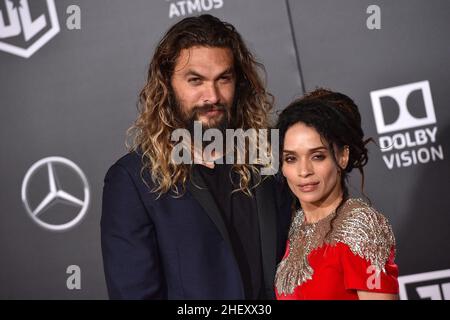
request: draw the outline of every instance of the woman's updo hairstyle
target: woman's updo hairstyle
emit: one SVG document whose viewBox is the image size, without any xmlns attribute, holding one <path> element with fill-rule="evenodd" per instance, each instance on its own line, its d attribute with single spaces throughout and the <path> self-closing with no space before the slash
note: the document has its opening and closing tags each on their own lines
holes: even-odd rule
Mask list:
<svg viewBox="0 0 450 320">
<path fill-rule="evenodd" d="M 284 148 L 284 141 L 287 130 L 292 126 L 298 123 L 303 123 L 308 126 L 314 128 L 319 134 L 324 143 L 329 149 L 335 163 L 340 169 L 342 189 L 344 193 L 343 202 L 349 197 L 347 185 L 348 174 L 356 167 L 360 172 L 362 177 L 361 189 L 364 195 L 364 173 L 363 168 L 366 164 L 368 160 L 368 150 L 366 146 L 368 142 L 373 141 L 371 138 L 364 140 L 364 133 L 361 126 L 361 117 L 357 106 L 352 99 L 341 93 L 331 91 L 327 89 L 319 88 L 294 101 L 285 108 L 280 114 L 276 127 L 279 131 L 280 144 L 280 162 L 282 165 L 282 152 Z M 342 152 L 345 148 L 349 148 L 349 160 L 346 168 L 341 168 L 337 161 L 335 151 Z"/>
</svg>

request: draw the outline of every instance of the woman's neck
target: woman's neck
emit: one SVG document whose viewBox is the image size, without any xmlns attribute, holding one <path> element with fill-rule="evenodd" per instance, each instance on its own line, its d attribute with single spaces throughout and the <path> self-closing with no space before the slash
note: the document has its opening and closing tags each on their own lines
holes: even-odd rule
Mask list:
<svg viewBox="0 0 450 320">
<path fill-rule="evenodd" d="M 301 203 L 302 208 L 305 215 L 305 219 L 307 223 L 314 223 L 326 217 L 330 214 L 334 212 L 339 205 L 342 200 L 343 196 L 342 190 L 338 194 L 330 194 L 327 198 L 315 203 Z"/>
</svg>

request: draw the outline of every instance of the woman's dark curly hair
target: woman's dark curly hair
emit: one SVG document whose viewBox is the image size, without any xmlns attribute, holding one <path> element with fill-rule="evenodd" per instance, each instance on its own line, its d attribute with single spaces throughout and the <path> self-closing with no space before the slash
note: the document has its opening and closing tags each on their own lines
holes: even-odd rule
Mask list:
<svg viewBox="0 0 450 320">
<path fill-rule="evenodd" d="M 319 133 L 324 144 L 329 150 L 334 162 L 338 166 L 341 176 L 341 185 L 343 192 L 343 198 L 336 210 L 337 212 L 349 196 L 347 185 L 348 175 L 355 167 L 359 170 L 362 176 L 361 187 L 364 197 L 364 173 L 363 168 L 366 164 L 368 160 L 368 150 L 366 146 L 368 142 L 373 141 L 371 138 L 364 140 L 364 133 L 361 126 L 361 117 L 357 106 L 352 99 L 341 93 L 331 91 L 327 89 L 319 88 L 294 101 L 281 112 L 276 126 L 279 130 L 280 146 L 280 164 L 283 165 L 282 156 L 282 152 L 284 148 L 284 140 L 287 130 L 292 126 L 300 122 L 315 129 Z M 349 161 L 345 168 L 340 167 L 336 158 L 335 150 L 342 151 L 345 147 L 349 147 Z M 298 209 L 299 204 L 293 203 L 293 209 Z"/>
</svg>

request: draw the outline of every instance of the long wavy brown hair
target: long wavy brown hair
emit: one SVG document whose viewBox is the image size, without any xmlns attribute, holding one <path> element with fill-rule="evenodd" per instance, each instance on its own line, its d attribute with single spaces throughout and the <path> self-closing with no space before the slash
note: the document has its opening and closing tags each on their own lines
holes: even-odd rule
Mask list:
<svg viewBox="0 0 450 320">
<path fill-rule="evenodd" d="M 231 115 L 230 125 L 234 129 L 266 129 L 270 126 L 268 118 L 273 106 L 273 96 L 266 91 L 261 75 L 265 73 L 263 65 L 258 62 L 246 46 L 240 35 L 232 25 L 210 15 L 185 18 L 171 27 L 161 40 L 156 48 L 148 70 L 147 82 L 140 92 L 138 106 L 139 116 L 127 132 L 127 146 L 130 152 L 137 151 L 142 155 L 143 166 L 141 172 L 141 176 L 145 183 L 149 186 L 142 175 L 147 169 L 154 184 L 152 192 L 158 193 L 158 197 L 167 192 L 172 191 L 175 196 L 182 196 L 186 190 L 186 184 L 191 173 L 191 165 L 185 164 L 175 164 L 171 158 L 171 153 L 175 143 L 171 141 L 171 134 L 174 129 L 183 127 L 182 119 L 178 116 L 177 105 L 171 83 L 171 78 L 176 62 L 181 50 L 197 46 L 229 48 L 233 55 L 236 73 L 236 85 L 233 109 Z M 238 189 L 251 196 L 251 190 L 257 183 L 250 185 L 252 172 L 261 180 L 257 166 L 247 164 L 233 164 L 232 170 L 238 173 L 240 178 Z"/>
</svg>

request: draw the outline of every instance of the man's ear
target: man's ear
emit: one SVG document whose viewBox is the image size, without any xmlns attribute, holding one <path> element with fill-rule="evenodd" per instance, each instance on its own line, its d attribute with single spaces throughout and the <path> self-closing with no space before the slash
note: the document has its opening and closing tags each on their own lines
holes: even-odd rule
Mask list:
<svg viewBox="0 0 450 320">
<path fill-rule="evenodd" d="M 347 165 L 348 165 L 349 157 L 350 152 L 349 147 L 348 145 L 345 145 L 342 150 L 339 157 L 339 165 L 342 169 L 346 169 Z"/>
</svg>

